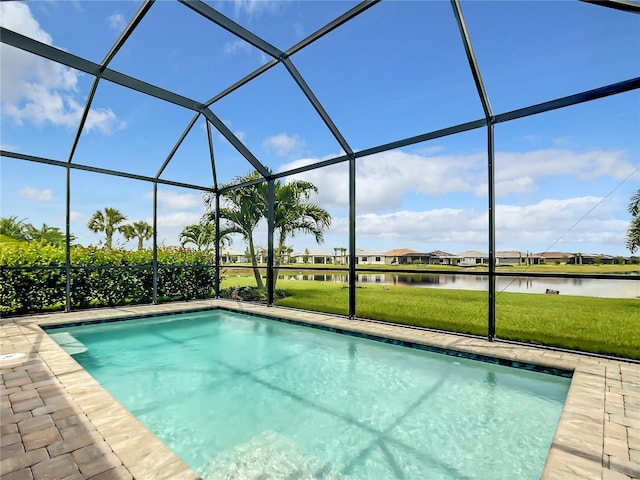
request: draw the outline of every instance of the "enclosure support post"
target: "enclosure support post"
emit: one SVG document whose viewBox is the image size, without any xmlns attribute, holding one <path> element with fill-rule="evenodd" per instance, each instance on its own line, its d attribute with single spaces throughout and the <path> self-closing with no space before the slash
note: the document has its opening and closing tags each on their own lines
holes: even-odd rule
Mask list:
<svg viewBox="0 0 640 480">
<path fill-rule="evenodd" d="M 215 225 L 215 286 L 214 284 L 215 292 L 215 298 L 219 298 L 220 294 L 220 219 L 219 215 L 220 201 L 220 193 L 216 189 L 215 196 L 215 215 L 214 219 Z"/>
<path fill-rule="evenodd" d="M 71 312 L 71 261 L 70 257 L 71 253 L 70 245 L 71 241 L 70 222 L 70 190 L 71 192 L 70 183 L 70 169 L 67 165 L 66 172 L 66 231 L 65 246 L 66 250 L 65 255 L 65 271 L 66 275 L 65 286 L 65 312 Z"/>
<path fill-rule="evenodd" d="M 153 258 L 152 262 L 153 276 L 153 291 L 152 298 L 153 304 L 158 304 L 158 279 L 157 234 L 157 214 L 158 192 L 158 185 L 156 181 L 153 184 Z"/>
<path fill-rule="evenodd" d="M 349 288 L 348 313 L 350 318 L 356 317 L 356 162 L 355 155 L 351 154 L 349 157 L 349 277 Z"/>
<path fill-rule="evenodd" d="M 494 126 L 491 121 L 487 126 L 488 138 L 488 222 L 489 268 L 488 303 L 488 340 L 493 342 L 496 332 L 496 320 L 495 303 L 496 299 L 495 254 L 495 186 L 494 143 Z"/>
<path fill-rule="evenodd" d="M 274 196 L 275 192 L 274 187 L 274 179 L 270 177 L 267 181 L 268 215 L 267 217 L 268 225 L 268 234 L 267 277 L 268 306 L 272 306 L 274 298 L 274 241 L 274 229 L 275 213 Z"/>
<path fill-rule="evenodd" d="M 453 11 L 459 30 L 469 65 L 479 98 L 482 104 L 487 124 L 488 176 L 488 245 L 489 249 L 488 260 L 489 264 L 488 307 L 488 330 L 487 334 L 489 342 L 494 339 L 496 327 L 495 315 L 495 213 L 494 156 L 494 128 L 495 120 L 476 57 L 473 48 L 459 0 L 450 0 Z"/>
</svg>

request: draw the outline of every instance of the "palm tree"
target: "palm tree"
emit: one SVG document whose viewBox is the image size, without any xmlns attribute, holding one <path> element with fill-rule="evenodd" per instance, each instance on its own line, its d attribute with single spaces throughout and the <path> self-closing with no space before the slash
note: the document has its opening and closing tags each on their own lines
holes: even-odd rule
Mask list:
<svg viewBox="0 0 640 480">
<path fill-rule="evenodd" d="M 128 219 L 118 210 L 107 206 L 103 211 L 97 210 L 92 216 L 87 224 L 88 228 L 95 233 L 104 232 L 105 234 L 105 248 L 110 249 L 112 248 L 112 242 L 114 231 L 122 231 L 122 224 Z"/>
<path fill-rule="evenodd" d="M 251 261 L 256 282 L 258 288 L 263 290 L 264 284 L 257 265 L 256 250 L 253 237 L 253 231 L 264 216 L 266 211 L 266 184 L 255 184 L 249 186 L 225 191 L 222 196 L 222 205 L 218 213 L 220 218 L 226 222 L 223 231 L 225 235 L 237 233 L 241 235 L 248 245 L 248 255 Z M 235 178 L 231 184 L 238 184 L 253 181 L 262 178 L 259 173 L 255 171 L 247 175 Z M 205 204 L 211 211 L 216 197 L 212 195 L 205 195 Z"/>
<path fill-rule="evenodd" d="M 143 242 L 150 239 L 153 234 L 153 227 L 145 221 L 139 221 L 132 224 L 124 225 L 119 229 L 127 241 L 136 238 L 138 241 L 138 251 L 143 251 Z"/>
<path fill-rule="evenodd" d="M 628 208 L 628 212 L 633 216 L 627 231 L 627 243 L 626 245 L 632 254 L 636 252 L 640 247 L 640 188 L 631 198 Z"/>
<path fill-rule="evenodd" d="M 12 216 L 10 217 L 4 217 L 0 218 L 0 234 L 4 235 L 18 241 L 26 241 L 30 240 L 30 232 L 34 227 L 30 224 L 26 222 L 26 219 L 18 220 L 18 216 Z"/>
<path fill-rule="evenodd" d="M 313 235 L 318 243 L 323 242 L 323 230 L 331 224 L 331 216 L 327 211 L 309 201 L 312 194 L 317 193 L 317 188 L 312 183 L 296 179 L 286 184 L 277 179 L 274 183 L 274 235 L 278 235 L 275 250 L 275 270 L 274 279 L 277 279 L 278 268 L 287 252 L 286 240 L 300 232 Z M 258 268 L 253 232 L 260 221 L 268 217 L 268 202 L 266 181 L 244 187 L 226 191 L 223 195 L 223 205 L 219 211 L 220 218 L 225 220 L 225 233 L 240 233 L 248 245 L 248 251 L 258 288 L 263 289 L 264 284 Z M 235 178 L 231 184 L 245 183 L 261 179 L 259 173 L 255 171 L 247 175 Z M 215 197 L 205 196 L 205 204 L 210 210 Z"/>
<path fill-rule="evenodd" d="M 204 247 L 205 251 L 209 250 L 211 246 L 215 243 L 216 235 L 215 224 L 204 218 L 199 222 L 201 223 L 186 226 L 182 231 L 179 236 L 182 247 L 190 243 L 194 244 L 199 251 Z M 227 233 L 223 233 L 220 237 L 221 246 L 228 245 L 231 243 Z"/>
<path fill-rule="evenodd" d="M 311 195 L 317 193 L 317 187 L 308 181 L 296 180 L 286 183 L 276 180 L 274 184 L 274 232 L 278 237 L 274 253 L 275 259 L 274 288 L 278 277 L 278 269 L 286 252 L 286 247 L 285 243 L 288 237 L 293 237 L 298 233 L 310 234 L 314 236 L 317 243 L 322 243 L 324 239 L 322 231 L 330 226 L 332 219 L 330 214 L 319 206 L 310 202 Z"/>
<path fill-rule="evenodd" d="M 30 234 L 31 240 L 43 243 L 43 244 L 59 246 L 64 245 L 66 241 L 66 235 L 60 231 L 59 227 L 51 227 L 45 224 L 44 223 L 40 229 L 30 226 L 31 228 Z M 74 237 L 72 234 L 69 241 L 73 241 Z"/>
</svg>

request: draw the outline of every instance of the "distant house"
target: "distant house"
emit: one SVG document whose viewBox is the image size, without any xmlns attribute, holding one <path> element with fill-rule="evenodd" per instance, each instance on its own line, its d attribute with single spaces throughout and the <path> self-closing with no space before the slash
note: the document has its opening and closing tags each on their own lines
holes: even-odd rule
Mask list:
<svg viewBox="0 0 640 480">
<path fill-rule="evenodd" d="M 384 253 L 385 259 L 385 263 L 389 265 L 396 265 L 400 264 L 401 258 L 408 254 L 419 253 L 410 249 L 402 248 L 400 249 L 395 249 L 385 252 Z"/>
<path fill-rule="evenodd" d="M 618 264 L 618 257 L 604 254 L 576 254 L 571 256 L 568 260 L 568 264 L 584 265 L 601 264 Z"/>
<path fill-rule="evenodd" d="M 568 263 L 573 254 L 565 252 L 540 252 L 533 254 L 533 256 L 539 258 L 541 263 L 548 264 L 561 264 Z"/>
<path fill-rule="evenodd" d="M 385 254 L 368 250 L 362 249 L 356 249 L 355 255 L 356 257 L 356 264 L 369 265 L 385 265 Z"/>
<path fill-rule="evenodd" d="M 458 256 L 460 260 L 459 266 L 474 266 L 484 264 L 488 264 L 489 262 L 488 254 L 478 251 L 464 251 L 466 252 L 459 253 Z"/>
<path fill-rule="evenodd" d="M 385 263 L 392 265 L 409 265 L 415 263 L 429 264 L 432 257 L 431 253 L 418 252 L 410 249 L 396 249 L 383 253 L 386 258 Z"/>
<path fill-rule="evenodd" d="M 456 265 L 460 263 L 460 256 L 446 252 L 440 250 L 435 251 L 429 252 L 431 256 L 428 263 L 435 265 Z"/>
<path fill-rule="evenodd" d="M 292 255 L 292 257 L 296 263 L 319 264 L 332 264 L 334 260 L 334 255 L 319 249 L 306 249 L 305 251 L 299 252 Z"/>
<path fill-rule="evenodd" d="M 228 247 L 221 249 L 220 256 L 220 260 L 222 264 L 246 263 L 249 261 L 244 253 L 235 250 Z"/>
<path fill-rule="evenodd" d="M 542 258 L 529 252 L 525 253 L 517 251 L 497 251 L 495 255 L 496 259 L 496 265 L 510 266 L 527 265 L 537 265 L 542 263 Z"/>
</svg>

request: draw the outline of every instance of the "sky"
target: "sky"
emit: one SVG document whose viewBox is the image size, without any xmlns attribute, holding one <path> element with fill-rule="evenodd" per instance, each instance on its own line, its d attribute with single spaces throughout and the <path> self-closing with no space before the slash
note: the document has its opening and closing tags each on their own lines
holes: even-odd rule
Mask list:
<svg viewBox="0 0 640 480">
<path fill-rule="evenodd" d="M 535 252 L 551 251 L 629 255 L 625 245 L 629 199 L 640 187 L 640 90 L 495 125 L 496 249 Z M 290 58 L 354 152 L 484 117 L 449 1 L 382 1 Z M 578 1 L 461 1 L 462 10 L 494 115 L 640 76 L 640 16 Z M 357 159 L 356 166 L 356 247 L 378 253 L 398 248 L 456 253 L 468 250 L 488 251 L 487 128 L 481 128 Z M 203 103 L 270 60 L 269 56 L 175 1 L 158 0 L 108 67 Z M 1 149 L 67 162 L 93 77 L 2 44 L 0 49 Z M 264 165 L 278 173 L 345 153 L 282 64 L 278 65 L 212 105 L 211 109 Z M 154 177 L 195 113 L 101 80 L 72 160 L 76 163 Z M 139 6 L 139 2 L 31 0 L 0 3 L 0 23 L 5 27 L 94 62 L 101 62 Z M 357 2 L 229 0 L 206 3 L 283 51 L 354 6 Z M 61 168 L 2 157 L 0 161 L 0 216 L 15 216 L 39 227 L 44 223 L 65 229 L 65 171 Z M 106 207 L 118 208 L 131 221 L 152 221 L 153 189 L 149 182 L 71 170 L 71 231 L 80 245 L 99 244 L 103 235 L 93 233 L 85 226 L 93 213 Z M 319 189 L 313 201 L 332 213 L 333 220 L 322 245 L 301 233 L 287 242 L 297 252 L 316 247 L 333 254 L 335 248 L 348 246 L 348 166 L 344 163 L 294 176 L 313 182 Z M 158 185 L 158 240 L 161 245 L 178 245 L 181 229 L 199 221 L 204 211 L 202 191 Z M 159 178 L 205 187 L 214 184 L 204 119 L 199 118 Z M 217 182 L 226 183 L 251 171 L 251 165 L 215 130 L 213 138 Z M 266 226 L 258 226 L 255 243 L 267 247 Z M 116 237 L 117 246 L 135 248 L 135 242 Z M 233 249 L 244 252 L 242 238 L 233 238 Z"/>
</svg>

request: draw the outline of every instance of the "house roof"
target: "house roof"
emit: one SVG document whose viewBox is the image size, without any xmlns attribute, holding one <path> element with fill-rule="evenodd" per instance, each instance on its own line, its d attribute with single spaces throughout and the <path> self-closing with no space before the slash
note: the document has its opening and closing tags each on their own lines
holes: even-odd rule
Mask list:
<svg viewBox="0 0 640 480">
<path fill-rule="evenodd" d="M 225 247 L 220 250 L 221 255 L 230 256 L 244 256 L 244 253 L 228 247 Z"/>
<path fill-rule="evenodd" d="M 573 256 L 574 254 L 573 253 L 561 252 L 538 252 L 540 253 L 535 253 L 534 256 L 536 256 L 544 258 L 562 258 L 566 257 L 568 258 Z"/>
<path fill-rule="evenodd" d="M 458 254 L 459 257 L 471 257 L 476 258 L 480 257 L 480 258 L 484 257 L 488 257 L 488 254 L 475 250 L 469 250 L 471 251 L 466 251 Z"/>
<path fill-rule="evenodd" d="M 396 249 L 385 252 L 384 253 L 385 256 L 393 257 L 394 256 L 402 256 L 412 254 L 416 254 L 420 252 L 417 252 L 417 251 L 405 248 L 399 248 L 401 249 Z"/>
<path fill-rule="evenodd" d="M 519 251 L 497 251 L 496 253 L 496 257 L 504 257 L 502 258 L 509 257 L 525 257 L 526 255 L 527 254 Z"/>
<path fill-rule="evenodd" d="M 457 257 L 457 255 L 446 252 L 440 250 L 437 250 L 430 252 L 430 255 L 438 257 Z"/>
<path fill-rule="evenodd" d="M 368 256 L 375 255 L 379 255 L 377 256 L 383 255 L 382 253 L 364 249 L 356 249 L 356 255 L 370 255 Z"/>
<path fill-rule="evenodd" d="M 333 257 L 334 255 L 325 251 L 319 249 L 315 249 L 311 248 L 312 249 L 307 249 L 300 252 L 294 254 L 293 256 L 296 257 L 305 255 L 314 256 L 322 256 Z"/>
</svg>

